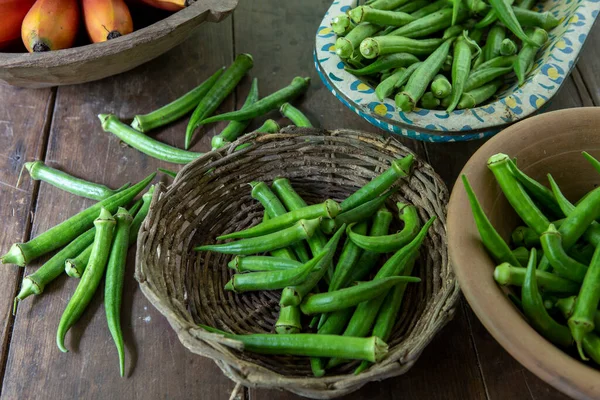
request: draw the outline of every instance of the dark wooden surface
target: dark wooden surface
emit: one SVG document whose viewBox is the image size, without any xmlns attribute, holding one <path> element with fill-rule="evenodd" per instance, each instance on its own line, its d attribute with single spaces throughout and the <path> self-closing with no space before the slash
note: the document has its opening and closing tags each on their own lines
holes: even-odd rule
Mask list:
<svg viewBox="0 0 600 400">
<path fill-rule="evenodd" d="M 314 32 L 331 0 L 310 0 L 282 3 L 274 0 L 263 0 L 259 2 L 243 1 L 232 17 L 221 23 L 204 25 L 185 43 L 157 59 L 130 72 L 90 84 L 52 89 L 24 90 L 0 86 L 0 216 L 4 225 L 0 233 L 0 249 L 6 250 L 11 243 L 34 236 L 92 203 L 42 183 L 32 182 L 26 174 L 17 187 L 18 174 L 24 162 L 39 158 L 72 174 L 115 187 L 129 181 L 135 181 L 159 167 L 170 167 L 121 144 L 116 138 L 101 131 L 96 114 L 110 112 L 126 118 L 159 107 L 198 84 L 219 67 L 230 63 L 236 53 L 247 52 L 254 56 L 255 66 L 250 75 L 259 78 L 262 95 L 286 85 L 296 74 L 313 78 L 309 92 L 297 103 L 315 124 L 325 128 L 351 128 L 372 131 L 377 130 L 345 107 L 324 88 L 313 69 L 312 54 Z M 62 354 L 55 346 L 56 325 L 77 282 L 63 277 L 47 287 L 44 295 L 28 299 L 19 306 L 16 318 L 9 312 L 22 276 L 40 265 L 43 260 L 23 270 L 5 265 L 0 287 L 2 399 L 139 398 L 162 399 L 228 399 L 234 387 L 212 361 L 187 352 L 165 320 L 142 295 L 133 278 L 133 254 L 130 254 L 124 293 L 123 316 L 129 378 L 119 378 L 116 353 L 105 320 L 100 294 L 67 336 L 68 354 Z M 367 385 L 346 399 L 566 399 L 521 366 L 490 336 L 463 300 L 455 318 L 430 344 L 419 361 L 406 375 Z M 600 104 L 600 26 L 596 26 L 587 42 L 578 65 L 551 104 L 551 110 Z M 403 139 L 404 143 L 429 161 L 451 188 L 465 161 L 483 142 L 432 144 Z M 288 393 L 258 389 L 241 390 L 238 397 L 256 400 L 292 399 L 299 397 Z M 167 143 L 182 147 L 185 120 L 152 135 Z M 251 81 L 246 77 L 235 94 L 222 105 L 219 113 L 241 105 Z M 196 151 L 208 150 L 211 136 L 225 123 L 209 127 L 193 146 Z"/>
</svg>

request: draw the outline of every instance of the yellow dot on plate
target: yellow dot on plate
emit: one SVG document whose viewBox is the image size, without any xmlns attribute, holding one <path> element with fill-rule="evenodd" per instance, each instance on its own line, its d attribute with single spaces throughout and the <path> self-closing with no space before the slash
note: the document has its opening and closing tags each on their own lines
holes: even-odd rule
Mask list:
<svg viewBox="0 0 600 400">
<path fill-rule="evenodd" d="M 362 91 L 366 91 L 370 89 L 371 88 L 367 85 L 363 83 L 359 83 L 357 87 L 357 90 Z"/>
<path fill-rule="evenodd" d="M 375 113 L 379 115 L 384 116 L 386 115 L 388 111 L 386 106 L 383 104 L 378 104 L 378 105 L 374 107 L 374 109 Z"/>
<path fill-rule="evenodd" d="M 535 104 L 536 102 L 536 107 L 539 108 L 545 104 L 545 100 L 542 98 L 537 98 Z"/>
<path fill-rule="evenodd" d="M 556 68 L 552 67 L 550 67 L 547 71 L 547 76 L 551 78 L 552 79 L 556 79 L 560 76 L 559 73 Z"/>
<path fill-rule="evenodd" d="M 336 52 L 336 48 L 333 44 L 329 49 L 329 51 L 336 53 L 334 52 Z"/>
<path fill-rule="evenodd" d="M 328 34 L 333 30 L 329 27 L 324 27 L 326 28 L 321 29 L 319 32 L 320 35 L 324 35 Z"/>
<path fill-rule="evenodd" d="M 577 15 L 573 15 L 570 20 L 570 23 L 577 23 L 579 20 Z"/>
<path fill-rule="evenodd" d="M 556 47 L 560 49 L 565 49 L 567 47 L 566 42 L 562 39 L 556 43 Z"/>
<path fill-rule="evenodd" d="M 517 102 L 516 101 L 513 97 L 510 96 L 506 98 L 506 103 L 508 107 L 513 108 L 517 106 Z"/>
</svg>

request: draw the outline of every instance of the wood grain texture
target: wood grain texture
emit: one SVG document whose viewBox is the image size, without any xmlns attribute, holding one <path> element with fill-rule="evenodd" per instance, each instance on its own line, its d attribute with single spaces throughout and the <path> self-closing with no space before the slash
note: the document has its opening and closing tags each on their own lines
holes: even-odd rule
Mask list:
<svg viewBox="0 0 600 400">
<path fill-rule="evenodd" d="M 26 161 L 43 157 L 48 133 L 49 121 L 54 105 L 54 91 L 49 89 L 32 92 L 0 85 L 0 137 L 0 147 L 2 151 L 0 158 L 0 218 L 4 227 L 0 232 L 0 249 L 8 249 L 12 243 L 28 239 L 31 218 L 35 205 L 34 200 L 38 185 L 28 181 L 18 182 L 19 173 Z M 23 270 L 13 265 L 1 265 L 3 277 L 0 281 L 0 313 L 1 317 L 0 328 L 0 360 L 3 372 L 6 360 L 9 338 L 12 328 L 13 318 L 11 314 L 12 308 L 12 298 L 15 294 Z"/>
<path fill-rule="evenodd" d="M 83 83 L 100 79 L 127 71 L 155 58 L 184 41 L 202 22 L 217 22 L 225 18 L 235 8 L 238 0 L 206 0 L 197 2 L 176 13 L 152 25 L 112 40 L 63 50 L 32 54 L 0 53 L 0 80 L 12 85 L 34 88 Z"/>
<path fill-rule="evenodd" d="M 127 269 L 123 305 L 123 327 L 126 345 L 128 380 L 119 377 L 117 353 L 107 328 L 102 300 L 103 285 L 82 318 L 67 335 L 66 345 L 71 351 L 65 355 L 54 345 L 58 321 L 78 281 L 64 276 L 48 286 L 43 296 L 22 302 L 16 317 L 2 394 L 3 398 L 148 398 L 185 399 L 193 393 L 197 399 L 227 398 L 234 386 L 210 360 L 199 357 L 185 350 L 166 320 L 146 301 L 133 278 L 134 262 L 132 248 Z M 222 24 L 204 26 L 190 41 L 153 62 L 134 71 L 96 83 L 59 88 L 46 157 L 47 162 L 75 175 L 116 187 L 128 181 L 136 181 L 160 167 L 170 167 L 121 144 L 115 137 L 102 131 L 96 115 L 101 112 L 112 112 L 124 117 L 156 108 L 189 90 L 212 74 L 216 69 L 232 61 L 231 18 Z M 38 233 L 93 203 L 89 200 L 78 198 L 41 183 L 33 232 Z M 154 135 L 159 139 L 179 146 L 183 144 L 185 120 Z M 194 149 L 207 149 L 206 142 L 201 142 Z M 224 107 L 230 110 L 233 105 L 230 100 Z"/>
</svg>

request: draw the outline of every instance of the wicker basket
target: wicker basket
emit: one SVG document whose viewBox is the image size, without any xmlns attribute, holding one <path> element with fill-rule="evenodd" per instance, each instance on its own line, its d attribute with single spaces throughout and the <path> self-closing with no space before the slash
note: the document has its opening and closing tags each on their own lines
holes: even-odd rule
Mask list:
<svg viewBox="0 0 600 400">
<path fill-rule="evenodd" d="M 247 135 L 229 147 L 208 153 L 184 168 L 170 187 L 159 186 L 155 192 L 149 214 L 140 232 L 137 245 L 136 278 L 149 301 L 168 319 L 184 346 L 193 352 L 213 359 L 228 377 L 241 385 L 283 389 L 312 398 L 332 398 L 352 392 L 369 382 L 403 374 L 413 365 L 425 347 L 442 327 L 452 318 L 459 291 L 454 274 L 448 262 L 445 221 L 448 190 L 429 165 L 416 158 L 411 177 L 402 183 L 388 204 L 394 210 L 396 201 L 407 201 L 417 206 L 422 220 L 434 215 L 438 218 L 430 230 L 415 272 L 422 280 L 421 284 L 410 285 L 392 335 L 388 342 L 391 350 L 383 361 L 357 376 L 352 373 L 358 362 L 344 364 L 320 379 L 312 376 L 307 357 L 269 356 L 240 351 L 236 343 L 197 327 L 198 322 L 236 333 L 272 332 L 278 313 L 279 292 L 255 292 L 235 294 L 222 289 L 233 273 L 226 265 L 231 256 L 208 252 L 198 253 L 191 250 L 196 244 L 214 242 L 216 236 L 258 223 L 262 216 L 262 206 L 250 197 L 250 182 L 255 180 L 270 181 L 284 175 L 310 204 L 329 198 L 341 200 L 388 167 L 393 159 L 407 155 L 410 151 L 393 138 L 349 130 L 325 131 L 289 127 L 277 135 Z M 250 147 L 234 153 L 234 147 L 248 141 Z"/>
</svg>

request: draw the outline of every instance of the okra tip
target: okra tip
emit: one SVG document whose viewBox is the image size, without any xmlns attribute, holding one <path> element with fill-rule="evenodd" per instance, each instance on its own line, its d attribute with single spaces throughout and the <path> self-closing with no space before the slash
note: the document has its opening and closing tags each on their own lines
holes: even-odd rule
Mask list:
<svg viewBox="0 0 600 400">
<path fill-rule="evenodd" d="M 411 154 L 409 154 L 404 157 L 400 159 L 395 160 L 392 164 L 393 167 L 399 175 L 406 176 L 410 175 L 411 168 L 414 161 L 414 156 Z"/>
<path fill-rule="evenodd" d="M 225 290 L 230 291 L 236 292 L 235 287 L 233 283 L 233 278 L 227 282 L 224 287 Z"/>
<path fill-rule="evenodd" d="M 76 263 L 74 259 L 67 259 L 65 262 L 65 273 L 70 277 L 78 279 L 82 277 L 82 272 L 80 266 Z"/>
<path fill-rule="evenodd" d="M 13 315 L 15 315 L 18 302 L 32 295 L 38 295 L 43 292 L 44 286 L 43 286 L 36 282 L 27 275 L 23 280 L 20 291 L 14 299 L 13 306 Z"/>
<path fill-rule="evenodd" d="M 42 162 L 38 160 L 39 161 L 35 161 L 27 162 L 24 164 L 24 168 L 26 168 L 31 174 L 32 169 L 36 167 L 34 166 L 41 164 Z"/>
<path fill-rule="evenodd" d="M 94 224 L 99 223 L 105 222 L 108 223 L 116 223 L 115 219 L 110 211 L 109 211 L 104 207 L 102 207 L 99 215 L 94 222 Z"/>
</svg>

